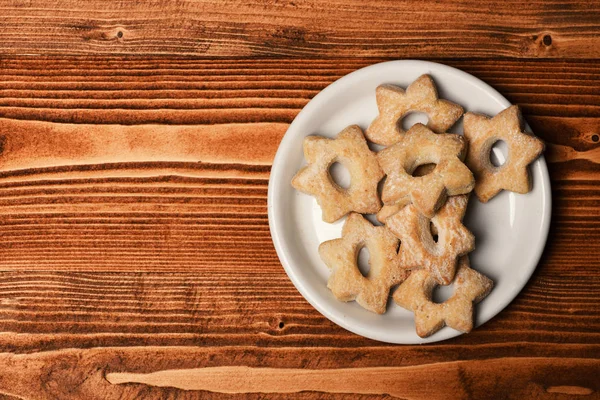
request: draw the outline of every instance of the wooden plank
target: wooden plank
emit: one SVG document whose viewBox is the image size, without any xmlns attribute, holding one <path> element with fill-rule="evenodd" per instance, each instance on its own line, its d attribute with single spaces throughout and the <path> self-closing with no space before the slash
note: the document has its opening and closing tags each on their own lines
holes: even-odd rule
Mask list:
<svg viewBox="0 0 600 400">
<path fill-rule="evenodd" d="M 280 270 L 269 236 L 266 209 L 268 175 L 272 159 L 287 125 L 309 98 L 338 77 L 373 60 L 310 61 L 290 59 L 288 63 L 271 60 L 183 60 L 110 58 L 92 61 L 79 57 L 40 59 L 4 58 L 0 72 L 0 114 L 20 119 L 0 119 L 0 136 L 3 144 L 0 171 L 0 228 L 3 269 L 106 271 L 256 268 Z M 548 143 L 547 153 L 555 193 L 553 224 L 559 230 L 551 235 L 547 249 L 546 268 L 561 275 L 594 274 L 590 267 L 600 259 L 599 249 L 588 238 L 597 238 L 600 196 L 597 186 L 600 157 L 598 141 L 600 113 L 563 115 L 563 102 L 595 108 L 594 93 L 600 92 L 600 68 L 593 62 L 454 61 L 450 63 L 482 77 L 513 100 L 521 100 L 532 128 Z M 285 110 L 291 116 L 283 122 L 277 122 L 279 115 L 272 102 L 297 105 Z M 571 254 L 574 248 L 585 249 L 574 265 Z M 248 121 L 246 113 L 261 109 L 258 119 Z M 64 112 L 66 123 L 55 117 L 54 111 Z M 185 120 L 175 116 L 181 111 L 187 113 Z M 45 100 L 43 109 L 34 101 Z M 74 98 L 86 103 L 70 104 Z M 206 101 L 206 109 L 196 107 Z M 124 108 L 137 101 L 135 108 Z M 539 111 L 542 106 L 552 114 Z"/>
<path fill-rule="evenodd" d="M 322 398 L 345 393 L 354 398 L 380 398 L 384 395 L 394 398 L 427 399 L 500 397 L 508 394 L 526 398 L 555 399 L 557 395 L 595 395 L 599 389 L 597 377 L 600 370 L 600 364 L 594 359 L 567 357 L 560 358 L 542 357 L 511 357 L 439 362 L 413 366 L 400 363 L 392 366 L 341 368 L 332 366 L 330 361 L 343 357 L 345 353 L 331 354 L 326 358 L 310 359 L 306 355 L 314 355 L 312 350 L 295 351 L 287 349 L 276 351 L 264 351 L 248 348 L 203 349 L 195 348 L 159 348 L 148 347 L 144 349 L 126 348 L 79 350 L 75 349 L 23 355 L 0 354 L 0 363 L 12 366 L 0 372 L 0 393 L 20 399 L 83 398 L 89 399 L 120 398 L 141 398 L 151 399 L 174 398 L 264 398 L 266 392 L 270 398 L 288 398 L 293 393 L 294 398 Z M 276 369 L 264 366 L 275 365 Z M 431 376 L 436 377 L 433 385 Z"/>
<path fill-rule="evenodd" d="M 433 0 L 419 1 L 369 2 L 369 7 L 359 0 L 329 1 L 212 1 L 144 2 L 91 0 L 84 2 L 61 0 L 50 3 L 39 0 L 24 2 L 4 0 L 0 3 L 0 54 L 85 54 L 188 55 L 212 57 L 282 56 L 338 57 L 343 56 L 409 58 L 429 57 L 432 53 L 444 58 L 471 57 L 600 58 L 599 33 L 600 9 L 597 2 L 573 1 L 490 1 L 442 2 Z"/>
<path fill-rule="evenodd" d="M 81 180 L 74 185 L 62 181 L 45 183 L 28 182 L 26 189 L 1 188 L 0 246 L 3 256 L 0 264 L 2 269 L 73 270 L 91 271 L 140 270 L 222 269 L 241 268 L 281 269 L 270 239 L 266 211 L 267 180 L 228 180 L 159 178 L 114 180 L 96 179 Z M 600 239 L 598 226 L 600 195 L 596 181 L 580 181 L 569 183 L 564 182 L 554 186 L 553 226 L 543 262 L 546 270 L 561 275 L 594 274 L 600 257 L 600 248 L 594 244 Z M 575 248 L 579 253 L 573 258 Z"/>
<path fill-rule="evenodd" d="M 0 115 L 9 118 L 81 123 L 122 124 L 164 123 L 169 124 L 201 124 L 267 122 L 291 122 L 299 110 L 317 93 L 336 79 L 359 68 L 384 60 L 380 59 L 313 60 L 307 59 L 176 60 L 131 58 L 91 59 L 83 57 L 71 58 L 21 58 L 0 58 Z M 528 116 L 550 118 L 562 117 L 567 128 L 579 118 L 587 118 L 586 130 L 594 132 L 599 115 L 598 92 L 600 69 L 597 63 L 584 61 L 535 61 L 445 60 L 444 62 L 473 74 L 495 87 L 513 103 L 521 105 Z"/>
<path fill-rule="evenodd" d="M 302 298 L 274 259 L 270 264 L 248 262 L 244 257 L 238 265 L 217 259 L 207 266 L 186 265 L 175 260 L 173 264 L 190 272 L 92 272 L 10 271 L 0 272 L 0 348 L 21 352 L 70 348 L 153 345 L 184 346 L 220 346 L 224 345 L 274 347 L 391 347 L 348 332 L 325 319 Z M 541 268 L 518 298 L 497 317 L 469 334 L 443 343 L 449 346 L 473 346 L 473 356 L 490 352 L 497 346 L 517 346 L 517 342 L 579 344 L 582 356 L 599 357 L 600 311 L 596 299 L 600 286 L 595 276 L 597 268 L 589 261 L 577 260 L 571 273 L 558 273 L 558 269 Z M 519 355 L 538 356 L 540 349 L 520 349 Z M 401 347 L 389 352 L 391 356 L 405 354 Z M 545 354 L 555 357 L 559 348 L 550 348 Z M 451 351 L 439 355 L 444 359 L 454 357 Z"/>
<path fill-rule="evenodd" d="M 274 61 L 270 60 L 202 61 L 149 59 L 145 62 L 125 59 L 103 60 L 84 62 L 82 58 L 54 59 L 5 59 L 0 62 L 0 80 L 1 110 L 4 117 L 22 119 L 35 119 L 58 122 L 121 124 L 159 123 L 180 124 L 267 122 L 290 122 L 311 97 L 336 79 L 359 68 L 382 60 L 365 59 L 326 61 L 296 60 Z M 597 101 L 600 70 L 595 63 L 577 62 L 460 61 L 454 60 L 445 62 L 474 74 L 494 86 L 514 103 L 521 105 L 530 117 L 597 118 L 600 114 Z"/>
<path fill-rule="evenodd" d="M 478 398 L 489 396 L 496 398 L 520 385 L 524 394 L 551 397 L 548 393 L 559 393 L 577 395 L 592 395 L 598 386 L 595 378 L 600 371 L 600 366 L 596 361 L 567 358 L 549 359 L 505 358 L 470 362 L 456 362 L 410 367 L 394 367 L 335 369 L 322 369 L 258 368 L 230 366 L 189 369 L 166 370 L 144 374 L 126 373 L 110 373 L 105 377 L 112 384 L 141 383 L 149 386 L 170 387 L 187 390 L 201 390 L 225 393 L 296 393 L 306 391 L 326 393 L 352 393 L 360 395 L 388 395 L 395 397 L 417 399 L 437 399 L 473 397 Z M 538 371 L 543 364 L 545 372 L 559 366 L 564 368 L 572 381 L 587 382 L 586 386 L 574 385 L 551 386 L 553 378 Z M 437 385 L 450 388 L 445 393 L 429 388 L 432 374 L 436 376 Z M 497 377 L 499 370 L 510 368 L 510 372 L 503 375 L 490 385 L 490 377 Z M 583 376 L 574 377 L 577 372 L 583 372 Z M 546 382 L 539 383 L 540 374 Z M 528 387 L 532 382 L 536 386 Z"/>
<path fill-rule="evenodd" d="M 381 60 L 360 59 L 323 61 L 307 60 L 167 60 L 160 58 L 138 59 L 114 58 L 90 60 L 84 57 L 59 58 L 5 58 L 0 61 L 0 117 L 83 124 L 126 124 L 212 125 L 215 132 L 206 127 L 201 128 L 207 137 L 227 129 L 252 130 L 256 136 L 239 146 L 260 152 L 263 165 L 271 159 L 285 126 L 316 93 L 338 78 L 354 70 Z M 529 62 L 509 60 L 499 61 L 471 61 L 451 60 L 446 63 L 472 73 L 494 86 L 512 102 L 522 107 L 527 119 L 538 135 L 550 143 L 547 155 L 550 160 L 582 165 L 597 163 L 597 150 L 600 128 L 600 107 L 597 102 L 600 91 L 600 69 L 596 63 L 543 61 Z M 579 168 L 568 168 L 569 178 L 590 178 Z M 248 162 L 248 156 L 237 161 Z"/>
<path fill-rule="evenodd" d="M 249 124 L 220 124 L 217 129 L 210 126 L 193 126 L 136 125 L 138 126 L 57 124 L 31 121 L 27 122 L 0 118 L 0 136 L 2 140 L 2 163 L 0 173 L 19 170 L 80 165 L 155 162 L 177 162 L 187 164 L 200 163 L 236 163 L 254 165 L 270 165 L 288 124 L 263 123 Z"/>
</svg>

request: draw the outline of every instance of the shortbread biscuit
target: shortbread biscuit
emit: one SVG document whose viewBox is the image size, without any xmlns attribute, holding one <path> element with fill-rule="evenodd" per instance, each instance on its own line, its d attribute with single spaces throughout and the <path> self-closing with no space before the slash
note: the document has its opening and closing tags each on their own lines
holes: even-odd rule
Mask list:
<svg viewBox="0 0 600 400">
<path fill-rule="evenodd" d="M 435 132 L 440 133 L 446 132 L 462 115 L 464 111 L 461 106 L 446 100 L 439 99 L 436 87 L 430 75 L 422 75 L 404 90 L 396 85 L 380 85 L 376 90 L 376 98 L 379 114 L 367 129 L 366 137 L 373 142 L 382 145 L 388 146 L 398 142 L 404 136 L 405 132 L 401 127 L 401 119 L 411 112 L 422 112 L 428 115 L 429 120 L 427 126 Z"/>
<path fill-rule="evenodd" d="M 378 182 L 383 178 L 383 173 L 377 162 L 376 156 L 369 148 L 361 130 L 357 125 L 352 125 L 343 130 L 335 140 L 317 136 L 306 137 L 304 141 L 304 154 L 308 164 L 299 171 L 292 180 L 292 186 L 300 191 L 314 196 L 322 209 L 322 217 L 325 222 L 334 222 L 351 211 L 362 213 L 377 213 L 382 206 L 377 191 Z M 350 186 L 346 189 L 342 188 L 334 182 L 329 171 L 330 166 L 335 162 L 339 162 L 347 168 L 351 177 Z"/>
<path fill-rule="evenodd" d="M 407 206 L 386 220 L 386 226 L 401 240 L 403 251 L 401 255 L 403 264 L 410 269 L 424 268 L 428 270 L 432 278 L 439 284 L 446 285 L 450 283 L 454 277 L 458 258 L 475 249 L 474 235 L 462 224 L 468 201 L 468 195 L 450 197 L 433 218 L 429 219 L 418 211 L 412 204 Z M 430 224 L 434 225 L 437 230 L 438 239 L 435 243 L 430 227 Z"/>
<path fill-rule="evenodd" d="M 377 156 L 379 162 L 387 177 L 382 189 L 382 199 L 385 204 L 396 204 L 404 199 L 409 198 L 416 208 L 427 217 L 433 217 L 436 211 L 445 201 L 447 196 L 451 196 L 468 193 L 473 189 L 475 181 L 472 173 L 461 160 L 464 156 L 466 148 L 466 142 L 462 136 L 454 134 L 435 134 L 422 124 L 415 124 L 405 135 L 402 141 L 379 152 Z M 411 175 L 418 166 L 431 163 L 437 164 L 433 171 L 423 176 L 416 177 Z"/>
<path fill-rule="evenodd" d="M 337 299 L 344 301 L 350 301 L 355 300 L 364 308 L 375 313 L 381 314 L 385 312 L 390 290 L 392 286 L 404 281 L 409 271 L 401 264 L 398 252 L 399 240 L 386 228 L 382 226 L 374 226 L 359 214 L 351 213 L 346 220 L 342 233 L 342 238 L 324 242 L 319 247 L 319 253 L 322 259 L 332 272 L 328 282 L 328 287 Z M 359 251 L 364 247 L 368 248 L 370 270 L 366 276 L 362 275 L 358 267 L 357 259 Z"/>
<path fill-rule="evenodd" d="M 385 225 L 387 219 L 398 212 L 410 203 L 410 198 L 404 198 L 397 202 L 392 204 L 384 204 L 380 210 L 376 215 L 377 220 Z"/>
<path fill-rule="evenodd" d="M 420 337 L 428 337 L 442 328 L 446 325 L 461 332 L 468 333 L 473 329 L 473 304 L 479 302 L 488 295 L 493 286 L 493 282 L 482 274 L 470 268 L 468 256 L 464 256 L 460 259 L 454 283 L 454 293 L 447 301 L 438 304 L 432 301 L 433 290 L 436 286 L 436 282 L 425 269 L 414 271 L 399 287 L 393 294 L 394 301 L 403 308 L 414 312 L 416 331 Z"/>
<path fill-rule="evenodd" d="M 379 222 L 385 224 L 386 219 L 393 215 L 410 203 L 410 198 L 406 197 L 393 204 L 384 204 L 376 216 Z M 417 177 L 425 176 L 430 173 L 435 169 L 436 165 L 434 164 L 425 164 L 418 166 L 412 174 L 412 176 Z"/>
<path fill-rule="evenodd" d="M 469 150 L 466 158 L 466 162 L 476 178 L 475 193 L 481 202 L 487 202 L 503 189 L 519 193 L 528 193 L 531 189 L 531 178 L 527 166 L 540 156 L 544 149 L 544 143 L 531 134 L 522 131 L 523 122 L 518 106 L 511 106 L 492 118 L 472 113 L 467 113 L 464 118 L 464 136 L 469 140 Z M 490 162 L 490 154 L 493 144 L 500 140 L 504 141 L 508 147 L 508 154 L 506 162 L 502 165 L 497 167 Z"/>
</svg>

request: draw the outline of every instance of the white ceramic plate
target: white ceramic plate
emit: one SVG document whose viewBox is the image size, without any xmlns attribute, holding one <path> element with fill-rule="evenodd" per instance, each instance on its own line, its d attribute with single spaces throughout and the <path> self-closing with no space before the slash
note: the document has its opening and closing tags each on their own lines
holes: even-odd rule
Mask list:
<svg viewBox="0 0 600 400">
<path fill-rule="evenodd" d="M 291 124 L 280 145 L 272 167 L 268 193 L 268 215 L 273 242 L 285 270 L 296 287 L 309 303 L 330 320 L 352 332 L 376 340 L 393 343 L 419 343 L 441 341 L 461 334 L 447 326 L 427 339 L 416 336 L 412 313 L 397 306 L 390 300 L 386 314 L 378 315 L 368 312 L 354 302 L 345 303 L 336 300 L 326 286 L 330 272 L 318 255 L 318 247 L 321 242 L 340 237 L 344 219 L 330 225 L 322 221 L 320 208 L 314 199 L 293 189 L 289 181 L 304 163 L 302 144 L 305 136 L 316 134 L 334 138 L 346 125 L 357 124 L 365 130 L 377 114 L 375 90 L 378 85 L 388 83 L 399 85 L 405 88 L 421 74 L 431 74 L 442 97 L 462 105 L 467 111 L 478 112 L 492 116 L 511 105 L 503 96 L 487 84 L 467 73 L 445 65 L 415 60 L 405 60 L 381 63 L 355 71 L 333 83 L 313 98 Z M 495 316 L 517 296 L 532 274 L 542 253 L 547 238 L 551 212 L 551 195 L 549 178 L 545 160 L 542 156 L 529 167 L 533 177 L 533 190 L 525 195 L 503 192 L 484 205 L 472 195 L 464 223 L 476 236 L 476 250 L 470 254 L 471 266 L 494 280 L 495 286 L 490 295 L 476 307 L 476 325 L 480 325 Z M 504 160 L 506 149 L 496 147 L 493 152 L 498 159 Z M 451 130 L 462 134 L 462 120 Z M 420 118 L 410 115 L 414 122 Z"/>
</svg>

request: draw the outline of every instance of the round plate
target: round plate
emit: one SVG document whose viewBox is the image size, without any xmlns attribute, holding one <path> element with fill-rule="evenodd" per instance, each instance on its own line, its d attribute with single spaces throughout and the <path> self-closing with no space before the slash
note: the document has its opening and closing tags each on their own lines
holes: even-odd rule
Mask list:
<svg viewBox="0 0 600 400">
<path fill-rule="evenodd" d="M 388 311 L 382 316 L 365 310 L 354 302 L 337 301 L 326 286 L 330 272 L 318 255 L 318 247 L 321 242 L 340 237 L 345 218 L 333 224 L 322 222 L 320 209 L 313 197 L 298 192 L 290 186 L 292 178 L 304 163 L 302 143 L 306 136 L 316 134 L 334 138 L 346 125 L 357 124 L 365 130 L 377 114 L 375 91 L 378 85 L 386 83 L 395 84 L 405 88 L 421 74 L 430 74 L 436 83 L 440 97 L 460 104 L 468 111 L 494 116 L 511 104 L 502 95 L 485 83 L 469 74 L 451 67 L 431 62 L 405 60 L 381 63 L 355 71 L 333 83 L 313 98 L 296 117 L 281 142 L 272 167 L 268 192 L 268 213 L 271 233 L 277 253 L 289 277 L 306 300 L 331 321 L 352 332 L 379 341 L 408 344 L 441 341 L 461 334 L 447 326 L 425 340 L 416 335 L 412 313 L 388 301 Z M 529 166 L 533 179 L 533 191 L 524 195 L 504 191 L 484 205 L 472 195 L 464 222 L 476 238 L 476 250 L 470 253 L 471 266 L 491 278 L 496 284 L 490 295 L 476 307 L 475 324 L 477 326 L 491 319 L 511 302 L 523 288 L 537 265 L 547 238 L 551 212 L 551 197 L 549 177 L 545 160 L 541 157 Z M 504 159 L 505 149 L 495 147 L 494 154 L 500 161 Z M 451 132 L 462 133 L 462 118 Z M 450 287 L 435 292 L 447 292 L 452 292 Z"/>
</svg>

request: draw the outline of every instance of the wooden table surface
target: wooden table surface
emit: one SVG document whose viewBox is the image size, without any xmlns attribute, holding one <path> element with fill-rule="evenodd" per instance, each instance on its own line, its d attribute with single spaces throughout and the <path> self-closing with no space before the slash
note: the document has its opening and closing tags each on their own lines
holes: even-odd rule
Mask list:
<svg viewBox="0 0 600 400">
<path fill-rule="evenodd" d="M 599 398 L 600 379 L 600 1 L 387 1 L 200 1 L 0 0 L 0 395 L 1 399 L 54 399 L 273 398 L 336 398 L 471 399 L 500 398 L 534 399 Z M 390 345 L 356 336 L 328 321 L 306 302 L 288 279 L 273 248 L 268 226 L 266 194 L 271 162 L 289 123 L 315 94 L 343 75 L 376 62 L 407 58 L 435 60 L 464 70 L 490 83 L 513 103 L 520 105 L 535 133 L 546 141 L 553 196 L 552 226 L 545 251 L 532 279 L 515 301 L 490 322 L 468 334 L 429 346 Z"/>
</svg>

